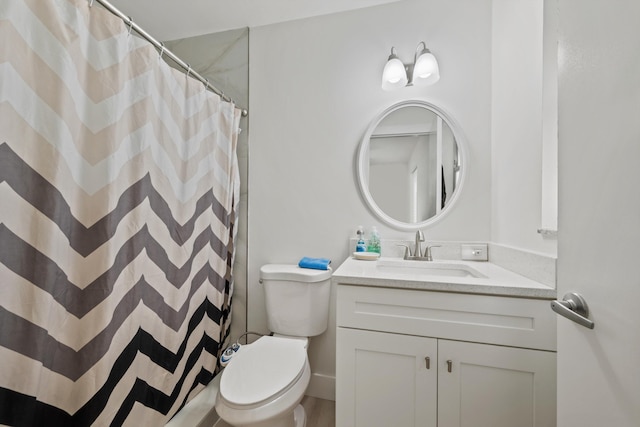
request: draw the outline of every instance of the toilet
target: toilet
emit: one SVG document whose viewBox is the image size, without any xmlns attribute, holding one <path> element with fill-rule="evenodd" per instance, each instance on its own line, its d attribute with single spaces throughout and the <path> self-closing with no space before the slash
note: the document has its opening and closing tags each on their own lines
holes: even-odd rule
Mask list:
<svg viewBox="0 0 640 427">
<path fill-rule="evenodd" d="M 260 268 L 260 281 L 264 287 L 268 327 L 275 335 L 261 337 L 251 344 L 240 347 L 221 374 L 220 385 L 216 398 L 215 408 L 220 418 L 232 426 L 261 427 L 305 427 L 306 415 L 304 409 L 300 404 L 310 380 L 311 373 L 307 355 L 308 338 L 323 333 L 327 327 L 329 310 L 331 270 L 306 269 L 293 265 L 269 264 Z"/>
</svg>

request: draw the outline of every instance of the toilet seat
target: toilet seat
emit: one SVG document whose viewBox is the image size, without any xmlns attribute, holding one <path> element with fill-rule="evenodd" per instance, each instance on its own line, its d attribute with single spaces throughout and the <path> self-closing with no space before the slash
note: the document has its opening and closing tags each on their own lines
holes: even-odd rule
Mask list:
<svg viewBox="0 0 640 427">
<path fill-rule="evenodd" d="M 296 384 L 305 371 L 305 367 L 308 363 L 305 342 L 293 339 L 269 336 L 264 336 L 251 344 L 242 347 L 226 367 L 221 378 L 219 393 L 228 406 L 248 409 L 261 405 L 268 401 L 276 399 Z"/>
</svg>

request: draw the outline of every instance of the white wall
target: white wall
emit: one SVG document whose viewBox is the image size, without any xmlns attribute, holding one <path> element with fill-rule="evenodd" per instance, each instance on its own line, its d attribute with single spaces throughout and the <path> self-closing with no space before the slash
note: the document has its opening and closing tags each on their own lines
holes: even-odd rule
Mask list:
<svg viewBox="0 0 640 427">
<path fill-rule="evenodd" d="M 268 263 L 295 263 L 303 256 L 331 257 L 335 269 L 348 255 L 347 238 L 355 236 L 356 225 L 377 225 L 383 238 L 396 237 L 411 239 L 413 234 L 392 230 L 377 221 L 366 208 L 359 195 L 354 170 L 356 150 L 370 122 L 384 109 L 401 100 L 418 99 L 434 103 L 454 118 L 468 141 L 469 156 L 467 180 L 457 206 L 446 218 L 424 232 L 427 240 L 490 241 L 491 234 L 491 0 L 408 0 L 384 6 L 255 28 L 250 31 L 250 110 L 251 121 L 249 173 L 248 329 L 266 332 L 263 291 L 258 282 L 259 266 Z M 412 60 L 419 41 L 424 41 L 440 62 L 441 79 L 436 85 L 420 88 L 412 87 L 385 93 L 380 87 L 381 73 L 392 46 L 406 63 Z M 335 372 L 335 304 L 333 300 L 329 331 L 311 341 L 310 359 L 314 373 L 331 377 Z"/>
<path fill-rule="evenodd" d="M 555 14 L 553 10 L 545 11 L 545 7 L 552 8 L 551 1 L 513 0 L 493 0 L 492 134 L 492 242 L 554 256 L 557 252 L 557 240 L 543 237 L 537 230 L 542 227 L 555 228 L 557 216 L 557 143 L 557 118 L 556 114 L 557 90 L 555 83 L 554 68 L 545 68 L 543 57 L 549 63 L 556 64 L 555 45 L 552 38 L 545 43 L 543 36 L 543 23 Z M 543 154 L 543 136 L 547 139 L 546 150 Z M 546 215 L 543 216 L 542 202 L 544 196 Z M 549 79 L 545 84 L 543 70 Z"/>
</svg>

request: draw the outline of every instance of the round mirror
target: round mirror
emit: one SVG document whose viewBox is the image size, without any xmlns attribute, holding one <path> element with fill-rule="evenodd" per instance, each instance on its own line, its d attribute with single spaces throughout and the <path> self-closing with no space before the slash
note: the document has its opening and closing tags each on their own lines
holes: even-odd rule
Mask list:
<svg viewBox="0 0 640 427">
<path fill-rule="evenodd" d="M 450 118 L 441 110 L 429 103 L 421 101 L 405 101 L 392 106 L 375 119 L 368 129 L 359 147 L 357 158 L 357 172 L 360 189 L 366 204 L 380 220 L 393 227 L 404 230 L 415 230 L 433 224 L 451 210 L 459 194 L 463 183 L 466 154 L 461 132 L 457 132 Z"/>
</svg>

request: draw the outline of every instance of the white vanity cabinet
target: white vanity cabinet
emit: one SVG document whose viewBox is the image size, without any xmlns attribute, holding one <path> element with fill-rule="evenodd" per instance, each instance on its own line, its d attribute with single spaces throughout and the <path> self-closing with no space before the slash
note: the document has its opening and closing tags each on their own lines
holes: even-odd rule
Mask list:
<svg viewBox="0 0 640 427">
<path fill-rule="evenodd" d="M 550 310 L 548 300 L 349 285 L 338 284 L 337 313 L 336 427 L 555 427 L 556 409 L 556 351 L 555 318 Z"/>
<path fill-rule="evenodd" d="M 337 333 L 337 349 L 338 355 L 336 371 L 336 426 L 370 427 L 381 426 L 409 426 L 436 427 L 437 399 L 437 359 L 438 343 L 436 339 L 345 328 L 339 327 Z"/>
</svg>

